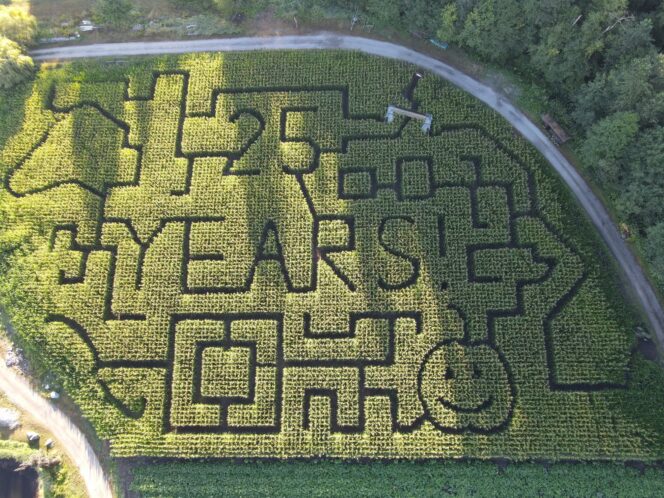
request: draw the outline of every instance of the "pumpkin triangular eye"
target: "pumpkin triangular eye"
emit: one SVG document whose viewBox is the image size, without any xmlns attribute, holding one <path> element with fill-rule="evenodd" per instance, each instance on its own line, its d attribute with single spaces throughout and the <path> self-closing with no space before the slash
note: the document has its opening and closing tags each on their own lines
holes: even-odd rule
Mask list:
<svg viewBox="0 0 664 498">
<path fill-rule="evenodd" d="M 454 371 L 451 367 L 448 366 L 445 371 L 444 378 L 447 380 L 454 379 L 455 376 Z"/>
</svg>

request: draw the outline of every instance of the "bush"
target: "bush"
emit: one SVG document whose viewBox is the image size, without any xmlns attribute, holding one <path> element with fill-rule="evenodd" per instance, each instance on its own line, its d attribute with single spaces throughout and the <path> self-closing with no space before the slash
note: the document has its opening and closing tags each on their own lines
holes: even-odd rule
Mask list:
<svg viewBox="0 0 664 498">
<path fill-rule="evenodd" d="M 94 13 L 94 18 L 97 23 L 106 25 L 119 30 L 128 29 L 133 23 L 136 17 L 131 0 L 98 0 L 95 6 Z"/>
<path fill-rule="evenodd" d="M 32 74 L 34 67 L 32 59 L 28 56 L 23 54 L 20 46 L 15 42 L 5 37 L 0 37 L 0 88 L 7 89 L 12 87 L 26 79 Z"/>
<path fill-rule="evenodd" d="M 607 185 L 615 184 L 620 173 L 620 160 L 625 150 L 634 140 L 638 132 L 638 122 L 639 116 L 633 112 L 618 112 L 595 123 L 589 131 L 586 140 L 583 144 L 581 151 L 583 160 L 593 171 L 602 184 Z"/>
<path fill-rule="evenodd" d="M 231 16 L 235 14 L 241 13 L 245 15 L 255 15 L 263 6 L 259 5 L 264 2 L 249 2 L 246 0 L 211 0 L 214 6 L 222 16 Z"/>
<path fill-rule="evenodd" d="M 651 270 L 655 279 L 660 286 L 664 286 L 664 252 L 661 250 L 664 245 L 664 222 L 659 222 L 647 230 L 647 237 L 644 246 L 646 256 L 651 264 Z"/>
</svg>

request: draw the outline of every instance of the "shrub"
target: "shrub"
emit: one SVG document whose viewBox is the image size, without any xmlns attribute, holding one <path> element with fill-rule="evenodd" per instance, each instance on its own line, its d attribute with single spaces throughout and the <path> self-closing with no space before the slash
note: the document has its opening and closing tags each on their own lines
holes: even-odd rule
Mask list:
<svg viewBox="0 0 664 498">
<path fill-rule="evenodd" d="M 137 17 L 133 8 L 133 2 L 130 0 L 97 0 L 94 10 L 94 19 L 100 24 L 106 25 L 120 30 L 129 28 Z"/>
<path fill-rule="evenodd" d="M 29 78 L 33 74 L 34 66 L 32 59 L 23 53 L 21 47 L 15 42 L 5 37 L 0 37 L 0 88 L 8 89 Z"/>
</svg>

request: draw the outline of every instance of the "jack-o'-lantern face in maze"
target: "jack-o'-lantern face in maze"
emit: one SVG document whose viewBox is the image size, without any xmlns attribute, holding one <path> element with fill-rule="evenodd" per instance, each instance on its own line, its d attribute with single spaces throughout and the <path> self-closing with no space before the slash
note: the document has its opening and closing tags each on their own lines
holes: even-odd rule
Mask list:
<svg viewBox="0 0 664 498">
<path fill-rule="evenodd" d="M 514 387 L 508 365 L 502 354 L 492 345 L 485 343 L 468 344 L 457 341 L 446 341 L 439 344 L 428 353 L 422 363 L 418 379 L 419 395 L 429 420 L 439 429 L 445 432 L 470 432 L 489 433 L 502 429 L 509 421 L 514 405 Z"/>
</svg>

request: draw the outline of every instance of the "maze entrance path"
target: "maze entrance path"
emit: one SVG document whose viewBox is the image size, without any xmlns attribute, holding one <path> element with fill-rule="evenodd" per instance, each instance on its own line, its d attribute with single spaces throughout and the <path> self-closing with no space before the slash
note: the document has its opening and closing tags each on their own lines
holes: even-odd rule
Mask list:
<svg viewBox="0 0 664 498">
<path fill-rule="evenodd" d="M 536 156 L 500 119 L 467 96 L 428 76 L 404 99 L 413 68 L 356 54 L 290 54 L 172 57 L 148 69 L 142 64 L 104 81 L 73 81 L 65 75 L 35 87 L 36 130 L 27 128 L 4 153 L 13 160 L 5 176 L 3 198 L 18 220 L 30 220 L 36 260 L 44 276 L 34 281 L 17 265 L 43 325 L 37 337 L 44 355 L 103 435 L 109 436 L 115 455 L 294 457 L 315 456 L 409 458 L 475 456 L 545 457 L 566 454 L 588 457 L 657 455 L 657 450 L 645 443 L 654 433 L 611 408 L 630 390 L 631 340 L 600 289 L 596 267 L 565 225 L 564 206 Z M 391 103 L 432 113 L 434 126 L 426 135 L 407 116 L 384 122 L 385 105 Z"/>
</svg>

